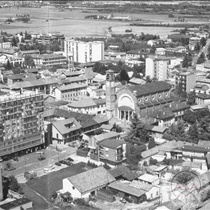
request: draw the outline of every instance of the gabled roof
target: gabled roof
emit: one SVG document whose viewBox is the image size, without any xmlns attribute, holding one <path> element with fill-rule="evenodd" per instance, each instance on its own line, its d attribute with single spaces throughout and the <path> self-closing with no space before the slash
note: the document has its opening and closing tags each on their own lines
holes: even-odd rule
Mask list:
<svg viewBox="0 0 210 210">
<path fill-rule="evenodd" d="M 81 128 L 82 126 L 73 118 L 68 118 L 70 119 L 60 120 L 56 121 L 52 123 L 53 125 L 62 135 L 65 134 L 69 133 L 69 132 L 77 130 Z M 67 125 L 71 124 L 71 126 L 70 127 Z"/>
<path fill-rule="evenodd" d="M 74 101 L 68 105 L 69 107 L 76 108 L 83 108 L 92 107 L 96 107 L 97 105 L 92 98 L 86 98 L 82 99 L 78 101 Z"/>
<path fill-rule="evenodd" d="M 120 166 L 116 166 L 115 168 L 109 170 L 109 172 L 112 176 L 116 178 L 121 176 L 125 179 L 126 179 L 130 181 L 135 179 L 139 176 L 137 174 L 132 171 L 127 167 L 124 165 L 118 165 Z"/>
<path fill-rule="evenodd" d="M 132 186 L 130 186 L 130 183 L 126 183 L 118 181 L 114 182 L 113 182 L 107 186 L 109 186 L 109 187 L 119 191 L 124 192 L 130 195 L 133 195 L 137 197 L 140 197 L 146 193 L 146 191 L 145 190 L 136 188 Z"/>
<path fill-rule="evenodd" d="M 198 152 L 210 152 L 210 147 L 205 147 L 194 145 L 185 145 L 181 148 L 183 151 Z"/>
<path fill-rule="evenodd" d="M 69 71 L 67 70 L 62 73 L 67 77 L 68 77 L 78 76 L 84 73 L 80 71 Z"/>
<path fill-rule="evenodd" d="M 127 86 L 128 89 L 136 95 L 136 97 L 140 97 L 144 95 L 147 95 L 156 93 L 160 92 L 169 91 L 171 89 L 171 85 L 163 81 L 159 81 L 155 82 L 149 83 L 143 85 Z"/>
<path fill-rule="evenodd" d="M 85 84 L 71 84 L 67 85 L 64 85 L 57 88 L 60 89 L 62 91 L 74 89 L 80 88 L 84 88 L 88 86 Z"/>
<path fill-rule="evenodd" d="M 99 141 L 98 144 L 100 146 L 112 149 L 115 149 L 120 146 L 124 144 L 126 144 L 126 142 L 121 140 L 115 139 L 104 139 L 106 140 Z"/>
<path fill-rule="evenodd" d="M 109 133 L 98 134 L 100 135 L 96 135 L 93 137 L 97 140 L 95 141 L 100 141 L 108 139 L 111 139 L 112 137 L 112 139 L 120 136 L 120 133 L 112 132 L 107 132 Z"/>
<path fill-rule="evenodd" d="M 67 178 L 74 186 L 80 193 L 83 193 L 92 191 L 96 189 L 98 189 L 105 186 L 114 181 L 115 181 L 115 178 L 102 166 L 101 166 L 76 175 L 72 176 Z"/>
<path fill-rule="evenodd" d="M 150 174 L 144 174 L 141 176 L 137 178 L 139 179 L 146 182 L 153 182 L 159 179 L 159 178 Z"/>
<path fill-rule="evenodd" d="M 166 109 L 165 107 L 165 109 L 157 111 L 151 114 L 150 116 L 157 119 L 164 120 L 172 118 L 175 116 L 173 112 L 172 113 L 171 109 Z"/>
<path fill-rule="evenodd" d="M 146 83 L 146 81 L 142 79 L 134 77 L 130 79 L 129 82 L 130 83 L 134 83 L 138 85 L 141 85 Z"/>
<path fill-rule="evenodd" d="M 55 106 L 64 106 L 68 104 L 69 104 L 69 102 L 62 100 L 57 100 L 59 101 L 55 101 L 48 103 L 48 105 Z"/>
</svg>

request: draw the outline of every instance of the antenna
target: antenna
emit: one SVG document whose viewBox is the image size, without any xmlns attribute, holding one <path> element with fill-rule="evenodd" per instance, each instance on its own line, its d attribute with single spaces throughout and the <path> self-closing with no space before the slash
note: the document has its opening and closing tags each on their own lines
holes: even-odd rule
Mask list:
<svg viewBox="0 0 210 210">
<path fill-rule="evenodd" d="M 47 6 L 48 10 L 48 36 L 49 34 L 49 6 Z"/>
</svg>

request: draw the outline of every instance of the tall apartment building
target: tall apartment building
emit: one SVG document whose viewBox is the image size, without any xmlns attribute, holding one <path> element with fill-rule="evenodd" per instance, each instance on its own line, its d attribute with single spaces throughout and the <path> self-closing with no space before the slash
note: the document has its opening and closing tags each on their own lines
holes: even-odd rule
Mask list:
<svg viewBox="0 0 210 210">
<path fill-rule="evenodd" d="M 86 42 L 78 41 L 71 39 L 73 40 L 68 40 L 64 41 L 64 51 L 66 56 L 72 56 L 72 62 L 84 63 L 93 62 L 94 62 L 105 59 L 104 58 L 104 42 L 102 41 Z"/>
<path fill-rule="evenodd" d="M 0 125 L 0 156 L 2 159 L 9 158 L 37 150 L 43 148 L 44 144 L 44 131 L 43 114 L 44 108 L 43 101 L 44 103 L 43 94 L 32 91 L 10 91 L 8 94 L 1 92 L 0 97 L 0 118 L 1 116 Z"/>
<path fill-rule="evenodd" d="M 42 55 L 36 54 L 32 54 L 31 56 L 33 59 L 36 66 L 40 66 L 51 67 L 58 65 L 65 66 L 67 64 L 67 60 L 65 56 L 58 54 L 40 54 Z"/>
<path fill-rule="evenodd" d="M 164 81 L 168 79 L 168 67 L 170 63 L 170 61 L 167 57 L 163 56 L 153 56 L 146 58 L 146 70 L 145 74 L 146 76 L 150 76 L 150 78 L 155 78 L 159 81 Z"/>
<path fill-rule="evenodd" d="M 189 93 L 191 89 L 193 89 L 195 87 L 196 83 L 196 74 L 194 74 L 191 72 L 181 72 L 177 74 L 176 77 L 176 86 L 179 85 L 182 87 L 182 91 L 185 92 Z"/>
</svg>

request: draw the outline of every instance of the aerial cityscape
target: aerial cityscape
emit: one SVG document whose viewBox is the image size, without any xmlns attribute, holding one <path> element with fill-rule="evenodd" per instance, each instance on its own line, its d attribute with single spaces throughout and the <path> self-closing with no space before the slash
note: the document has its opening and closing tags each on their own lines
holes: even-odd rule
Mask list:
<svg viewBox="0 0 210 210">
<path fill-rule="evenodd" d="M 153 210 L 210 210 L 210 4 L 209 0 L 197 1 L 173 0 L 123 1 L 77 0 L 25 1 L 0 1 L 0 173 L 0 210 Z"/>
</svg>

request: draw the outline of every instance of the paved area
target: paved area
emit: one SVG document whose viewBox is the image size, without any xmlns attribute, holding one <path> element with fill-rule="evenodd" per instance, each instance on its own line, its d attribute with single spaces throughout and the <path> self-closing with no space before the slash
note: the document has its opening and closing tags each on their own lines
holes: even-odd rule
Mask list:
<svg viewBox="0 0 210 210">
<path fill-rule="evenodd" d="M 12 165 L 17 169 L 10 171 L 3 170 L 3 175 L 6 176 L 14 175 L 15 176 L 19 179 L 19 177 L 23 176 L 24 172 L 27 171 L 36 171 L 40 177 L 41 174 L 42 175 L 43 168 L 46 168 L 52 165 L 56 162 L 60 160 L 64 159 L 68 157 L 76 152 L 76 148 L 74 148 L 66 146 L 67 147 L 62 147 L 62 151 L 58 152 L 55 148 L 51 147 L 42 150 L 43 154 L 36 153 L 32 153 L 19 157 L 19 161 L 12 161 Z M 42 154 L 46 159 L 41 161 L 37 160 Z M 65 166 L 55 166 L 54 170 L 58 170 L 63 167 L 67 167 Z M 4 166 L 6 162 L 3 163 L 3 169 L 4 167 Z"/>
</svg>

